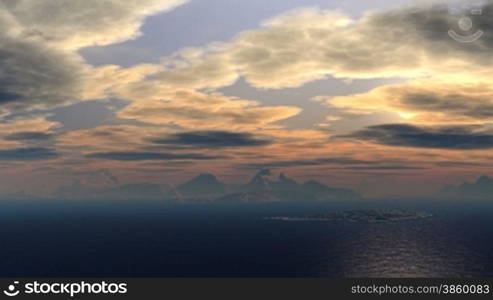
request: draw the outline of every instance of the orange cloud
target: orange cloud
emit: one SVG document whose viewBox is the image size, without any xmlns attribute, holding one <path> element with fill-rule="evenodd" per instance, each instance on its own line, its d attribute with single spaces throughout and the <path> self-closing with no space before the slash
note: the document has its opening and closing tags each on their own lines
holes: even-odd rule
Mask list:
<svg viewBox="0 0 493 300">
<path fill-rule="evenodd" d="M 493 90 L 489 81 L 480 81 L 472 83 L 465 81 L 449 81 L 424 80 L 398 85 L 392 85 L 379 87 L 366 93 L 344 96 L 328 97 L 327 103 L 333 106 L 344 109 L 351 113 L 362 114 L 386 111 L 398 114 L 401 118 L 407 122 L 422 124 L 479 124 L 493 122 Z"/>
<path fill-rule="evenodd" d="M 60 124 L 56 122 L 47 120 L 43 115 L 38 117 L 30 118 L 19 118 L 0 123 L 0 149 L 10 149 L 24 147 L 29 140 L 35 140 L 38 138 L 46 137 L 54 133 L 54 131 L 60 127 Z"/>
<path fill-rule="evenodd" d="M 256 101 L 240 99 L 219 94 L 206 94 L 194 91 L 183 90 L 172 94 L 160 94 L 155 91 L 149 90 L 147 96 L 152 99 L 143 98 L 139 101 L 135 101 L 118 113 L 119 118 L 137 120 L 143 122 L 162 125 L 175 125 L 182 128 L 195 130 L 206 129 L 251 130 L 261 129 L 267 127 L 272 127 L 274 123 L 297 115 L 302 110 L 296 107 L 282 106 L 261 106 Z"/>
</svg>

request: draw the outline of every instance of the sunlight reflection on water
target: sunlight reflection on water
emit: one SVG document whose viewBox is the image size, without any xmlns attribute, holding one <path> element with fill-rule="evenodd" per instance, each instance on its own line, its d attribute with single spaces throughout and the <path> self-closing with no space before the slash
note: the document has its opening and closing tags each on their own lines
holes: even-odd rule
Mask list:
<svg viewBox="0 0 493 300">
<path fill-rule="evenodd" d="M 450 277 L 473 277 L 484 276 L 484 271 L 481 262 L 484 258 L 465 246 L 460 234 L 451 234 L 446 225 L 436 221 L 421 220 L 417 221 L 379 224 L 364 224 L 362 230 L 350 239 L 345 240 L 341 246 L 341 260 L 344 277 L 388 277 L 397 278 Z"/>
</svg>

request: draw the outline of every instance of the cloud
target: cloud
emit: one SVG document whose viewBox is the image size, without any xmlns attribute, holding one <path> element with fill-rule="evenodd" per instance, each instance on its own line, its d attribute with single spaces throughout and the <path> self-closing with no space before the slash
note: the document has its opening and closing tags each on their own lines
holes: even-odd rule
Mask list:
<svg viewBox="0 0 493 300">
<path fill-rule="evenodd" d="M 3 0 L 0 5 L 16 22 L 18 34 L 27 38 L 38 40 L 50 45 L 71 50 L 91 46 L 102 46 L 124 41 L 135 38 L 140 34 L 140 28 L 145 17 L 172 9 L 187 2 L 186 0 L 128 0 L 124 1 L 114 0 L 47 0 L 39 1 L 25 0 L 7 1 Z"/>
<path fill-rule="evenodd" d="M 67 152 L 76 154 L 81 152 L 85 154 L 108 152 L 160 152 L 196 150 L 204 149 L 208 154 L 219 155 L 227 155 L 239 159 L 248 157 L 254 159 L 259 159 L 258 147 L 269 146 L 263 153 L 267 155 L 283 156 L 288 153 L 294 156 L 301 155 L 310 149 L 315 151 L 315 146 L 305 145 L 309 143 L 320 142 L 327 143 L 328 134 L 313 130 L 302 130 L 282 129 L 247 131 L 238 132 L 234 131 L 213 130 L 195 131 L 182 131 L 172 127 L 166 127 L 162 125 L 154 126 L 140 124 L 138 125 L 105 125 L 89 129 L 76 130 L 57 135 L 56 146 Z M 322 149 L 318 151 L 324 152 L 326 150 Z"/>
<path fill-rule="evenodd" d="M 77 55 L 60 51 L 39 42 L 8 36 L 2 31 L 0 35 L 0 77 L 0 109 L 4 111 L 17 111 L 31 109 L 42 109 L 52 106 L 65 104 L 75 100 L 80 92 L 79 83 L 82 79 L 84 66 Z M 0 26 L 11 26 L 9 24 L 2 23 L 0 13 Z"/>
<path fill-rule="evenodd" d="M 382 158 L 377 158 L 366 160 L 362 160 L 353 158 L 339 157 L 332 157 L 330 158 L 322 158 L 302 160 L 287 160 L 271 161 L 259 163 L 249 163 L 237 165 L 241 169 L 280 169 L 289 168 L 312 167 L 321 167 L 325 170 L 367 171 L 390 171 L 392 170 L 407 171 L 425 170 L 429 168 L 421 165 L 427 165 L 427 162 L 413 160 L 409 161 L 403 160 L 386 160 Z M 417 166 L 414 164 L 420 164 Z"/>
<path fill-rule="evenodd" d="M 243 32 L 228 43 L 214 43 L 202 48 L 187 48 L 162 59 L 162 65 L 148 65 L 125 69 L 113 67 L 100 68 L 93 76 L 94 91 L 88 98 L 112 95 L 134 101 L 118 113 L 118 117 L 158 125 L 174 126 L 186 130 L 218 131 L 222 130 L 249 131 L 279 127 L 278 122 L 300 114 L 300 108 L 285 106 L 260 106 L 258 102 L 226 96 L 212 91 L 232 84 L 242 77 L 255 87 L 262 88 L 297 87 L 307 82 L 328 77 L 353 78 L 397 77 L 412 78 L 431 75 L 471 83 L 473 79 L 488 77 L 480 72 L 491 61 L 490 36 L 486 35 L 474 45 L 466 45 L 456 42 L 447 35 L 447 31 L 457 23 L 456 17 L 449 13 L 447 4 L 438 4 L 368 13 L 358 19 L 354 19 L 340 12 L 322 10 L 317 8 L 300 9 L 266 21 L 260 29 Z M 415 86 L 422 93 L 407 94 L 402 90 L 402 101 L 391 102 L 391 97 L 396 90 L 379 90 L 372 100 L 384 94 L 390 100 L 366 101 L 366 105 L 349 104 L 363 102 L 364 96 L 357 100 L 342 98 L 333 100 L 338 106 L 348 109 L 372 111 L 385 109 L 416 120 L 453 120 L 459 123 L 473 120 L 478 112 L 487 113 L 485 109 L 489 106 L 487 95 L 470 95 L 471 86 L 458 86 L 452 94 L 448 85 L 443 83 L 441 90 L 434 90 L 432 85 Z M 487 27 L 489 16 L 480 16 L 475 24 Z M 483 9 L 486 13 L 490 9 L 491 3 L 485 3 Z M 458 105 L 463 100 L 472 100 L 465 104 Z M 422 100 L 429 95 L 432 100 Z"/>
<path fill-rule="evenodd" d="M 113 152 L 117 151 L 142 148 L 150 144 L 149 140 L 158 136 L 168 135 L 172 132 L 164 128 L 149 127 L 128 125 L 105 125 L 94 128 L 70 131 L 60 136 L 57 140 L 57 145 L 61 147 L 68 148 L 73 152 L 76 148 L 87 151 L 98 152 Z"/>
<path fill-rule="evenodd" d="M 90 68 L 87 72 L 87 76 L 85 76 L 83 84 L 83 92 L 81 97 L 86 100 L 99 99 L 104 99 L 110 97 L 114 97 L 123 96 L 122 92 L 126 89 L 127 86 L 142 81 L 148 77 L 162 70 L 162 66 L 150 64 L 141 64 L 126 68 L 114 65 L 106 65 L 95 68 Z"/>
<path fill-rule="evenodd" d="M 484 14 L 474 22 L 488 33 L 473 46 L 457 43 L 446 34 L 458 21 L 450 14 L 446 5 L 439 5 L 368 13 L 359 19 L 353 19 L 343 13 L 312 8 L 297 10 L 266 21 L 260 29 L 243 32 L 229 43 L 215 43 L 203 48 L 188 48 L 163 59 L 162 65 L 143 65 L 125 69 L 114 66 L 95 68 L 85 65 L 76 51 L 83 47 L 112 44 L 137 37 L 145 17 L 171 9 L 186 2 L 182 0 L 52 0 L 38 1 L 20 0 L 1 2 L 0 26 L 9 29 L 2 32 L 0 66 L 9 76 L 0 77 L 0 103 L 7 111 L 51 107 L 79 100 L 117 96 L 137 102 L 121 113 L 121 117 L 163 124 L 165 119 L 195 128 L 203 121 L 202 115 L 209 113 L 214 121 L 206 129 L 212 129 L 228 123 L 242 124 L 250 117 L 257 127 L 285 119 L 298 113 L 294 107 L 261 107 L 254 103 L 246 104 L 237 99 L 237 106 L 229 110 L 215 106 L 212 111 L 186 104 L 187 100 L 179 99 L 183 90 L 212 90 L 233 84 L 242 76 L 250 83 L 259 88 L 297 87 L 307 82 L 332 76 L 345 78 L 408 77 L 427 75 L 451 76 L 451 74 L 476 74 L 491 62 L 491 35 L 487 30 L 491 25 L 489 14 L 492 4 L 488 2 L 483 7 Z M 246 107 L 246 115 L 242 120 L 237 111 Z M 152 110 L 161 111 L 163 117 L 152 114 Z M 215 93 L 208 98 L 219 97 Z"/>
<path fill-rule="evenodd" d="M 61 127 L 59 123 L 52 121 L 48 121 L 45 116 L 33 116 L 29 117 L 25 117 L 12 119 L 0 123 L 0 138 L 1 144 L 0 149 L 12 149 L 26 147 L 28 143 L 48 140 L 54 136 L 54 132 Z"/>
<path fill-rule="evenodd" d="M 145 17 L 153 14 L 171 9 L 186 2 L 185 0 L 132 0 L 128 1 L 108 0 L 46 0 L 42 1 L 20 0 L 13 1 L 1 0 L 0 8 L 0 70 L 0 116 L 15 112 L 50 108 L 96 97 L 108 97 L 102 93 L 104 89 L 112 86 L 112 79 L 108 79 L 101 83 L 102 87 L 95 88 L 94 83 L 99 74 L 108 73 L 108 67 L 94 68 L 86 64 L 77 51 L 81 47 L 108 45 L 137 37 Z M 137 74 L 144 72 L 140 66 L 129 70 Z M 114 78 L 121 78 L 124 71 L 115 71 Z"/>
<path fill-rule="evenodd" d="M 260 139 L 249 133 L 243 133 L 223 131 L 198 131 L 194 132 L 187 132 L 174 134 L 168 137 L 155 139 L 151 139 L 151 143 L 166 145 L 185 146 L 203 148 L 223 148 L 246 147 L 257 147 L 271 144 L 273 141 L 264 139 Z"/>
<path fill-rule="evenodd" d="M 395 113 L 411 122 L 435 124 L 460 123 L 480 123 L 493 121 L 493 91 L 490 81 L 479 81 L 472 83 L 465 81 L 457 81 L 421 80 L 404 84 L 379 87 L 366 93 L 346 96 L 328 97 L 326 101 L 330 105 L 353 113 L 360 114 L 372 113 L 385 111 Z"/>
<path fill-rule="evenodd" d="M 211 160 L 224 159 L 224 156 L 211 156 L 202 154 L 192 153 L 182 153 L 178 154 L 170 153 L 146 152 L 104 152 L 100 153 L 92 153 L 85 156 L 88 158 L 105 159 L 109 160 L 124 161 L 149 161 L 156 160 L 160 161 L 185 160 L 195 160 L 199 161 L 204 160 Z"/>
<path fill-rule="evenodd" d="M 351 166 L 349 167 L 344 167 L 344 169 L 357 170 L 376 170 L 374 171 L 381 170 L 424 170 L 428 168 L 423 167 L 403 166 Z"/>
<path fill-rule="evenodd" d="M 20 95 L 9 92 L 0 92 L 0 104 L 2 104 L 12 102 L 21 99 L 21 97 Z"/>
<path fill-rule="evenodd" d="M 297 115 L 301 111 L 298 107 L 282 106 L 259 106 L 259 102 L 231 97 L 220 94 L 206 94 L 194 91 L 183 90 L 170 94 L 163 94 L 158 89 L 141 91 L 143 99 L 132 103 L 118 113 L 119 118 L 137 120 L 143 122 L 162 125 L 176 125 L 186 129 L 204 129 L 213 130 L 227 128 L 231 130 L 253 130 L 269 126 L 274 123 Z M 135 95 L 134 99 L 140 95 Z"/>
<path fill-rule="evenodd" d="M 15 148 L 17 149 L 0 150 L 0 160 L 5 161 L 30 161 L 43 160 L 54 159 L 59 157 L 58 153 L 51 149 L 45 148 Z"/>
<path fill-rule="evenodd" d="M 335 157 L 331 158 L 321 158 L 301 160 L 286 160 L 274 161 L 258 163 L 250 163 L 239 166 L 242 168 L 255 169 L 269 169 L 280 168 L 303 167 L 312 166 L 335 165 L 363 165 L 372 164 L 375 162 L 365 160 L 361 160 L 349 158 L 339 157 Z"/>
<path fill-rule="evenodd" d="M 163 59 L 164 71 L 156 74 L 151 81 L 137 84 L 132 88 L 139 90 L 147 85 L 156 86 L 169 91 L 187 87 L 195 89 L 215 89 L 232 84 L 241 77 L 257 88 L 275 89 L 300 86 L 308 82 L 330 77 L 345 78 L 410 78 L 434 76 L 458 78 L 476 76 L 487 78 L 491 76 L 491 72 L 485 72 L 484 67 L 491 65 L 493 45 L 492 20 L 493 2 L 483 3 L 483 16 L 472 16 L 478 28 L 486 32 L 480 40 L 472 44 L 458 43 L 447 34 L 450 29 L 457 29 L 458 17 L 450 13 L 448 3 L 442 1 L 434 4 L 367 13 L 359 19 L 354 19 L 340 12 L 311 8 L 299 9 L 264 22 L 261 28 L 240 33 L 236 38 L 227 43 L 215 43 L 203 48 L 188 48 Z"/>
<path fill-rule="evenodd" d="M 4 140 L 11 141 L 21 141 L 40 140 L 46 140 L 52 138 L 53 136 L 54 135 L 42 132 L 33 132 L 27 131 L 25 132 L 20 132 L 11 134 L 6 136 Z"/>
<path fill-rule="evenodd" d="M 450 126 L 446 127 L 434 126 L 421 127 L 405 124 L 389 124 L 369 127 L 346 136 L 342 136 L 339 138 L 347 138 L 372 142 L 385 145 L 394 146 L 424 148 L 430 148 L 454 150 L 476 150 L 493 148 L 493 131 L 484 128 L 480 126 Z"/>
<path fill-rule="evenodd" d="M 457 161 L 440 161 L 433 163 L 437 166 L 443 167 L 462 168 L 489 168 L 488 163 L 484 162 L 477 162 Z"/>
<path fill-rule="evenodd" d="M 4 136 L 15 133 L 20 132 L 42 132 L 49 133 L 61 127 L 60 123 L 53 121 L 47 120 L 45 114 L 40 116 L 19 117 L 0 122 L 0 135 Z"/>
</svg>

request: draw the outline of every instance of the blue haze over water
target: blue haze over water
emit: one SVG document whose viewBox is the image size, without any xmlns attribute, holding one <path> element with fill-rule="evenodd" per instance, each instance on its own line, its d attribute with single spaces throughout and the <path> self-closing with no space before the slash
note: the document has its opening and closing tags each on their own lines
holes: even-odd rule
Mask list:
<svg viewBox="0 0 493 300">
<path fill-rule="evenodd" d="M 422 201 L 389 202 L 374 201 L 366 204 L 355 203 L 295 204 L 190 205 L 138 204 L 125 203 L 111 204 L 68 204 L 40 203 L 4 204 L 0 216 L 0 275 L 4 277 L 184 277 L 482 277 L 493 276 L 493 212 L 490 204 L 475 204 Z M 390 208 L 423 210 L 435 214 L 433 218 L 386 223 L 317 222 L 286 222 L 263 219 L 270 216 L 296 216 L 363 208 Z"/>
</svg>

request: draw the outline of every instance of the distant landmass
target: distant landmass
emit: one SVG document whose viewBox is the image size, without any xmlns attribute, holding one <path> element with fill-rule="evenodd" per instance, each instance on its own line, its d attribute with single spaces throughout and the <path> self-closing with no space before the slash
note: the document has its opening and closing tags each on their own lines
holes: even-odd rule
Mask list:
<svg viewBox="0 0 493 300">
<path fill-rule="evenodd" d="M 433 217 L 430 213 L 399 210 L 392 209 L 394 210 L 359 210 L 329 213 L 307 216 L 283 217 L 272 217 L 266 218 L 267 220 L 290 221 L 344 221 L 364 223 L 371 223 L 394 222 L 427 218 Z"/>
<path fill-rule="evenodd" d="M 198 177 L 178 187 L 181 194 L 185 196 L 189 194 L 190 201 L 198 201 L 203 200 L 221 203 L 249 203 L 270 202 L 293 201 L 321 201 L 358 199 L 362 198 L 358 193 L 350 189 L 330 187 L 316 181 L 309 181 L 301 185 L 295 180 L 288 177 L 284 173 L 280 173 L 279 177 L 275 180 L 268 179 L 272 174 L 270 170 L 265 169 L 257 172 L 246 184 L 237 186 L 228 186 L 219 182 L 216 178 L 209 174 L 209 180 L 215 188 L 209 190 L 202 188 L 200 194 L 190 194 L 188 191 L 195 187 Z"/>
<path fill-rule="evenodd" d="M 148 183 L 139 183 L 113 186 L 102 188 L 87 187 L 78 182 L 68 186 L 61 187 L 57 192 L 57 197 L 63 199 L 86 199 L 131 200 L 159 200 L 184 203 L 257 203 L 291 201 L 304 202 L 361 199 L 358 193 L 350 189 L 331 187 L 313 180 L 301 184 L 282 173 L 275 179 L 271 179 L 272 175 L 271 170 L 265 169 L 259 171 L 245 184 L 228 185 L 220 181 L 215 175 L 208 173 L 199 174 L 188 181 L 175 187 L 164 185 Z"/>
<path fill-rule="evenodd" d="M 86 187 L 78 183 L 77 183 L 59 188 L 56 192 L 55 197 L 62 199 L 89 200 L 93 199 L 96 200 L 132 200 L 136 199 L 151 200 L 160 200 L 164 199 L 177 198 L 176 192 L 171 186 L 148 183 L 134 183 L 101 188 L 90 187 Z"/>
<path fill-rule="evenodd" d="M 201 174 L 195 177 L 189 181 L 182 184 L 177 187 L 177 192 L 183 197 L 212 197 L 224 194 L 226 191 L 226 185 L 222 183 L 212 174 L 204 173 L 206 174 Z"/>
<path fill-rule="evenodd" d="M 491 199 L 493 192 L 493 179 L 485 175 L 478 177 L 477 182 L 471 183 L 465 182 L 458 186 L 446 186 L 439 194 L 439 196 L 444 197 L 450 198 L 475 199 Z"/>
</svg>

